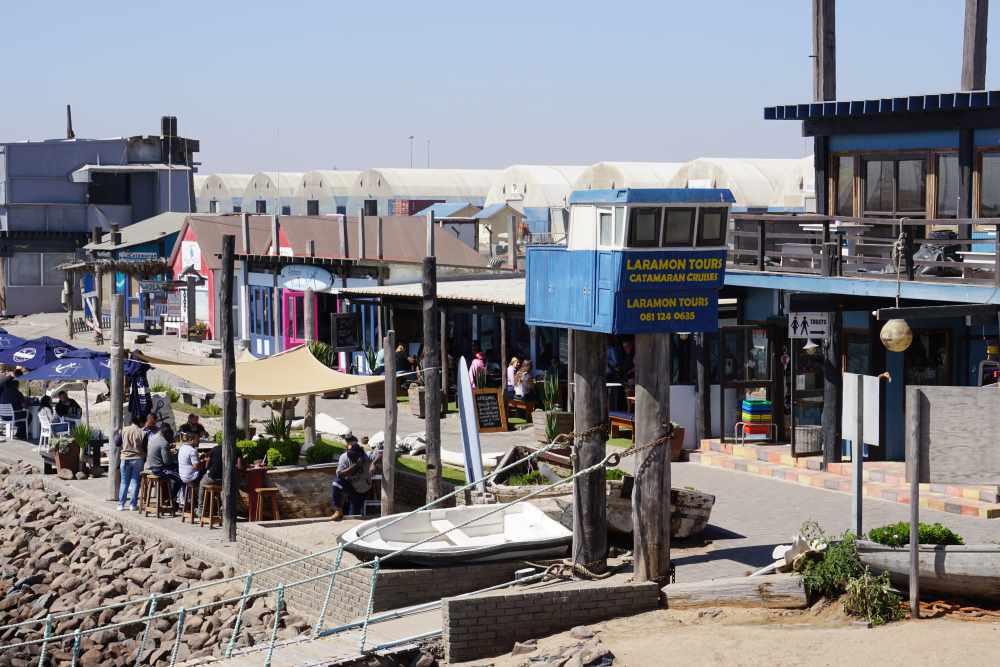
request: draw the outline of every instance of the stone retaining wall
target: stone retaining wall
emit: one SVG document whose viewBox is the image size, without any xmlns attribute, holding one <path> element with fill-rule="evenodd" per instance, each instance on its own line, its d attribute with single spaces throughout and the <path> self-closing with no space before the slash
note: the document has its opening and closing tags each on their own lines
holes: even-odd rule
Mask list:
<svg viewBox="0 0 1000 667">
<path fill-rule="evenodd" d="M 510 651 L 514 643 L 567 630 L 573 627 L 652 610 L 658 607 L 660 590 L 655 582 L 636 584 L 600 581 L 588 581 L 561 585 L 557 588 L 506 589 L 463 598 L 445 599 L 442 605 L 443 639 L 447 663 L 458 662 L 499 655 Z"/>
<path fill-rule="evenodd" d="M 374 611 L 382 611 L 437 600 L 443 597 L 482 589 L 512 580 L 514 572 L 524 565 L 519 561 L 438 568 L 382 568 L 375 590 Z M 316 530 L 331 531 L 330 547 L 337 543 L 328 521 L 300 520 L 239 524 L 237 533 L 239 566 L 240 571 L 254 570 L 307 555 L 317 549 L 297 544 L 279 535 L 283 527 L 316 524 Z M 371 584 L 371 569 L 363 568 L 338 575 L 327 615 L 327 623 L 344 623 L 366 615 Z M 335 552 L 255 576 L 254 586 L 270 586 L 304 579 L 332 571 L 335 561 Z M 321 608 L 326 595 L 329 579 L 325 579 L 286 589 L 285 598 L 290 608 L 312 621 Z M 358 563 L 358 559 L 345 552 L 341 565 L 342 569 Z"/>
</svg>

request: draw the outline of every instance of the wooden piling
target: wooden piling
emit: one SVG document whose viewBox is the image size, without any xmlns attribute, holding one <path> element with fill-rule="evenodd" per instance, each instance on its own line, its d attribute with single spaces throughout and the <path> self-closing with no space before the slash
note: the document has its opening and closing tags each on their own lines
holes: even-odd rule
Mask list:
<svg viewBox="0 0 1000 667">
<path fill-rule="evenodd" d="M 112 335 L 110 355 L 110 410 L 111 442 L 108 449 L 109 455 L 108 471 L 110 500 L 118 500 L 120 479 L 120 448 L 114 445 L 115 437 L 121 433 L 123 426 L 124 366 L 124 294 L 115 294 L 112 300 Z"/>
<path fill-rule="evenodd" d="M 238 484 L 236 476 L 236 380 L 232 293 L 232 284 L 234 269 L 234 257 L 235 235 L 223 235 L 222 245 L 220 335 L 222 362 L 222 440 L 223 486 L 222 505 L 224 529 L 229 542 L 236 542 L 236 511 L 238 499 L 237 494 Z"/>
<path fill-rule="evenodd" d="M 314 446 L 316 439 L 315 423 L 316 407 L 316 398 L 314 394 L 306 395 L 304 421 L 304 450 Z M 303 298 L 305 337 L 307 347 L 313 343 L 315 338 L 315 301 L 313 289 L 305 289 Z"/>
<path fill-rule="evenodd" d="M 394 330 L 389 330 L 384 338 L 385 415 L 384 438 L 382 462 L 381 516 L 387 516 L 394 513 L 395 485 L 395 461 L 396 455 L 395 448 L 398 414 L 396 369 L 396 358 L 395 354 L 396 340 Z"/>
<path fill-rule="evenodd" d="M 441 365 L 439 321 L 436 292 L 436 260 L 434 256 L 434 213 L 427 215 L 427 250 L 422 269 L 423 317 L 423 338 L 424 350 L 422 367 L 425 392 L 425 418 L 427 502 L 431 502 L 442 496 L 441 443 L 440 428 L 441 406 Z"/>
<path fill-rule="evenodd" d="M 575 469 L 580 470 L 599 463 L 604 458 L 607 434 L 603 429 L 607 415 L 605 382 L 606 360 L 606 339 L 604 334 L 581 331 L 575 331 L 575 359 L 574 380 L 576 389 L 574 419 L 575 443 Z M 606 487 L 604 470 L 600 469 L 575 479 L 573 488 L 574 498 L 573 535 L 572 556 L 574 563 L 581 565 L 596 573 L 605 572 L 607 551 Z"/>
</svg>

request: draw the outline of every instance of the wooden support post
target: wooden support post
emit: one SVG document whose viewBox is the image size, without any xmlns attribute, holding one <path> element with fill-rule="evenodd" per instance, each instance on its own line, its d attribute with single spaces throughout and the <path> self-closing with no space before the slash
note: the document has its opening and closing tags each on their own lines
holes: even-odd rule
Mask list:
<svg viewBox="0 0 1000 667">
<path fill-rule="evenodd" d="M 575 334 L 575 361 L 576 409 L 574 413 L 574 432 L 580 435 L 575 440 L 574 469 L 581 470 L 598 463 L 604 459 L 607 434 L 603 429 L 607 423 L 607 395 L 605 387 L 606 355 L 606 338 L 604 334 L 577 330 Z M 594 573 L 606 571 L 607 542 L 606 489 L 604 470 L 600 469 L 587 475 L 576 478 L 573 485 L 574 501 L 572 557 L 574 563 L 584 566 Z"/>
<path fill-rule="evenodd" d="M 447 314 L 446 309 L 440 308 L 440 344 L 441 372 L 440 370 L 442 399 L 444 403 L 444 412 L 447 413 L 447 408 L 449 399 L 450 373 L 448 339 Z"/>
<path fill-rule="evenodd" d="M 396 340 L 394 330 L 389 330 L 384 338 L 385 392 L 385 417 L 383 454 L 382 459 L 383 477 L 381 491 L 381 516 L 387 516 L 394 513 L 395 485 L 395 463 L 396 453 L 395 449 L 398 413 L 396 367 L 396 358 L 395 354 Z"/>
<path fill-rule="evenodd" d="M 566 411 L 570 412 L 574 412 L 575 396 L 574 372 L 575 370 L 575 357 L 574 352 L 575 348 L 574 339 L 574 329 L 567 329 L 566 332 L 568 338 L 567 343 L 567 400 Z"/>
<path fill-rule="evenodd" d="M 67 300 L 66 304 L 67 312 L 67 335 L 69 339 L 74 339 L 75 301 L 75 286 L 76 280 L 74 271 L 65 271 L 64 290 L 67 295 Z"/>
<path fill-rule="evenodd" d="M 507 313 L 502 311 L 499 315 L 500 341 L 500 365 L 502 376 L 501 381 L 506 389 L 506 369 L 509 362 L 507 342 Z"/>
<path fill-rule="evenodd" d="M 110 355 L 110 409 L 111 443 L 108 450 L 109 454 L 108 469 L 110 500 L 118 500 L 120 479 L 120 448 L 115 446 L 114 439 L 121 433 L 123 425 L 124 369 L 124 294 L 115 294 L 112 301 L 112 335 Z"/>
<path fill-rule="evenodd" d="M 304 436 L 303 451 L 315 445 L 316 437 L 315 425 L 316 405 L 316 398 L 314 394 L 306 395 L 304 421 Z M 305 337 L 307 347 L 315 341 L 315 297 L 312 289 L 305 289 L 303 298 Z"/>
<path fill-rule="evenodd" d="M 994 286 L 1000 288 L 1000 225 L 996 225 L 994 229 Z"/>
<path fill-rule="evenodd" d="M 772 376 L 776 381 L 772 384 L 772 388 L 768 397 L 772 401 L 773 411 L 773 418 L 776 438 L 776 442 L 785 442 L 785 425 L 784 402 L 785 388 L 783 378 L 784 371 L 781 361 L 782 352 L 780 346 L 772 345 L 770 350 L 771 356 L 769 362 L 772 369 Z"/>
<path fill-rule="evenodd" d="M 376 217 L 376 252 L 378 273 L 376 279 L 378 287 L 384 285 L 384 279 L 383 272 L 384 266 L 383 262 L 384 258 L 383 241 L 383 225 L 382 216 Z M 382 337 L 386 336 L 388 329 L 392 328 L 388 324 L 388 315 L 386 307 L 380 298 L 377 309 L 379 332 Z M 359 219 L 363 220 L 364 217 L 362 212 Z"/>
<path fill-rule="evenodd" d="M 813 47 L 814 69 L 813 87 L 815 101 L 831 101 L 836 99 L 836 43 L 835 20 L 835 0 L 813 0 Z M 817 182 L 817 194 L 820 187 L 826 187 Z"/>
<path fill-rule="evenodd" d="M 966 0 L 965 5 L 964 33 L 963 38 L 963 57 L 961 77 L 962 91 L 984 90 L 986 74 L 988 8 L 989 0 Z"/>
<path fill-rule="evenodd" d="M 236 472 L 236 391 L 235 342 L 232 301 L 233 290 L 232 285 L 234 265 L 235 235 L 223 235 L 222 243 L 220 335 L 222 362 L 222 464 L 223 482 L 222 505 L 223 522 L 228 541 L 232 543 L 236 542 L 236 511 L 238 500 L 238 482 Z"/>
<path fill-rule="evenodd" d="M 860 536 L 865 535 L 862 529 L 863 523 L 863 474 L 864 412 L 865 408 L 864 399 L 864 378 L 863 374 L 856 374 L 856 420 L 852 445 L 852 506 L 853 526 L 855 535 Z"/>
<path fill-rule="evenodd" d="M 902 232 L 904 243 L 903 242 L 904 263 L 906 278 L 909 281 L 913 281 L 915 277 L 914 250 L 914 241 L 913 237 L 914 233 L 912 228 L 908 228 L 904 226 Z"/>
<path fill-rule="evenodd" d="M 762 221 L 758 221 L 758 256 L 757 261 L 758 267 L 758 271 L 762 272 L 766 270 L 766 222 Z"/>
<path fill-rule="evenodd" d="M 517 271 L 517 233 L 516 214 L 512 213 L 508 215 L 508 264 L 511 271 Z"/>
<path fill-rule="evenodd" d="M 695 415 L 696 447 L 700 447 L 701 441 L 710 437 L 711 411 L 711 384 L 709 375 L 710 359 L 707 334 L 700 332 L 694 334 L 696 369 L 696 411 Z"/>
<path fill-rule="evenodd" d="M 345 217 L 339 219 L 339 247 L 342 258 L 347 259 L 349 256 L 349 247 L 347 221 Z"/>
<path fill-rule="evenodd" d="M 94 286 L 95 296 L 93 304 L 94 311 L 93 314 L 98 332 L 103 330 L 103 320 L 102 316 L 103 304 L 103 282 L 104 275 L 102 269 L 95 269 Z"/>
<path fill-rule="evenodd" d="M 838 462 L 841 458 L 841 431 L 840 427 L 842 396 L 841 390 L 842 380 L 841 355 L 841 312 L 831 313 L 829 335 L 823 346 L 824 358 L 823 368 L 824 382 L 823 408 L 821 417 L 823 440 L 823 470 L 827 470 L 830 463 Z"/>
<path fill-rule="evenodd" d="M 272 306 L 272 323 L 274 344 L 272 353 L 276 353 L 281 350 L 283 310 L 280 295 L 280 289 L 278 286 L 278 272 L 277 268 L 272 268 L 272 288 L 271 292 Z"/>
<path fill-rule="evenodd" d="M 921 427 L 922 395 L 919 389 L 912 387 L 910 395 L 913 400 L 908 401 L 906 418 L 907 426 L 906 458 L 910 485 L 910 542 L 909 595 L 912 620 L 920 618 L 919 598 L 919 502 L 921 471 L 923 464 L 921 460 Z"/>
<path fill-rule="evenodd" d="M 196 278 L 192 275 L 188 275 L 186 279 L 186 321 L 189 338 L 190 333 L 196 322 Z"/>
<path fill-rule="evenodd" d="M 423 261 L 422 272 L 423 318 L 423 342 L 424 346 L 423 373 L 425 392 L 425 418 L 427 502 L 431 502 L 442 496 L 441 487 L 442 482 L 440 421 L 441 413 L 441 366 L 439 320 L 436 292 L 436 260 L 434 256 L 434 213 L 429 213 L 427 217 L 426 256 Z"/>
<path fill-rule="evenodd" d="M 958 206 L 957 217 L 969 219 L 973 217 L 973 173 L 975 169 L 976 152 L 974 142 L 974 130 L 970 128 L 961 128 L 959 132 L 958 161 L 959 165 L 958 182 Z M 972 225 L 963 224 L 958 226 L 958 238 L 965 240 L 971 239 Z"/>
<path fill-rule="evenodd" d="M 670 572 L 670 499 L 671 493 L 670 472 L 670 442 L 665 442 L 640 452 L 636 461 L 635 480 L 632 497 L 634 580 L 638 582 L 651 581 L 666 583 Z M 641 446 L 667 436 L 670 431 L 671 334 L 636 334 L 635 339 L 635 443 Z"/>
<path fill-rule="evenodd" d="M 358 257 L 361 259 L 365 259 L 367 255 L 366 233 L 363 214 L 359 215 L 358 226 Z"/>
</svg>

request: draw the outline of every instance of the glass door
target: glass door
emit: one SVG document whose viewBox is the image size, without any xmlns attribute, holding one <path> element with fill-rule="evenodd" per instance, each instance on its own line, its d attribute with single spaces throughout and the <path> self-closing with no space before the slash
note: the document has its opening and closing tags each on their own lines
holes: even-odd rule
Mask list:
<svg viewBox="0 0 1000 667">
<path fill-rule="evenodd" d="M 305 296 L 303 292 L 299 291 L 284 290 L 283 335 L 285 350 L 305 343 Z M 313 335 L 314 339 L 317 333 L 316 310 L 315 296 L 314 301 L 310 306 L 314 311 L 313 323 L 314 327 Z"/>
<path fill-rule="evenodd" d="M 743 422 L 742 409 L 744 401 L 770 401 L 772 409 L 766 419 L 760 414 L 754 414 L 754 422 L 775 423 L 775 428 L 768 427 L 766 438 L 745 438 L 751 440 L 774 442 L 783 422 L 783 401 L 778 383 L 783 381 L 772 368 L 775 345 L 775 328 L 764 325 L 742 325 L 722 328 L 720 332 L 721 382 L 719 420 L 722 441 L 734 440 L 741 431 L 759 436 L 759 424 L 751 426 L 749 430 L 738 425 Z M 762 408 L 760 403 L 754 406 L 755 413 Z"/>
</svg>

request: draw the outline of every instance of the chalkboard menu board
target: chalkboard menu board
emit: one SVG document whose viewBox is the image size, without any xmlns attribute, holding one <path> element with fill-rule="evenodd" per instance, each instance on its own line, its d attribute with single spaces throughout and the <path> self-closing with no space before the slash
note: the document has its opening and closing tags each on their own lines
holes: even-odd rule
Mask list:
<svg viewBox="0 0 1000 667">
<path fill-rule="evenodd" d="M 332 339 L 331 343 L 334 348 L 338 350 L 343 350 L 347 349 L 351 350 L 359 348 L 358 338 L 359 320 L 359 313 L 339 313 L 331 314 L 331 335 Z"/>
<path fill-rule="evenodd" d="M 477 424 L 479 432 L 504 432 L 508 430 L 503 393 L 501 389 L 474 389 L 473 396 Z"/>
</svg>

